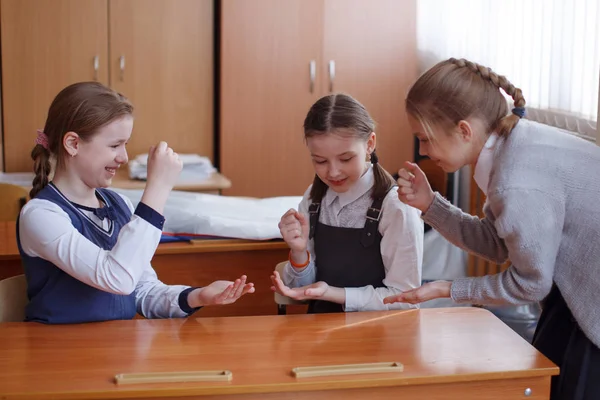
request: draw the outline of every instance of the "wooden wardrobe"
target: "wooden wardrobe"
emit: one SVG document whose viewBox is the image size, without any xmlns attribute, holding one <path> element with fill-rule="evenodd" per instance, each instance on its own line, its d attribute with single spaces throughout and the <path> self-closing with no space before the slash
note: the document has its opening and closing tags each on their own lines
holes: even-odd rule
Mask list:
<svg viewBox="0 0 600 400">
<path fill-rule="evenodd" d="M 214 142 L 213 115 L 214 111 L 213 61 L 214 47 L 214 9 L 212 0 L 0 0 L 1 55 L 2 63 L 3 149 L 5 172 L 32 171 L 31 153 L 37 128 L 43 128 L 48 108 L 55 95 L 64 87 L 74 82 L 95 80 L 110 86 L 128 97 L 135 106 L 135 121 L 133 134 L 127 148 L 130 158 L 148 151 L 149 146 L 163 139 L 179 153 L 197 153 L 212 158 Z"/>
<path fill-rule="evenodd" d="M 312 181 L 314 174 L 304 142 L 302 126 L 305 115 L 312 104 L 322 96 L 332 92 L 342 92 L 352 95 L 365 105 L 377 123 L 377 150 L 382 166 L 394 173 L 403 163 L 413 158 L 413 137 L 405 119 L 404 101 L 409 85 L 417 78 L 416 29 L 416 0 L 221 0 L 220 150 L 221 170 L 234 184 L 225 194 L 262 197 L 289 195 L 302 195 Z"/>
</svg>

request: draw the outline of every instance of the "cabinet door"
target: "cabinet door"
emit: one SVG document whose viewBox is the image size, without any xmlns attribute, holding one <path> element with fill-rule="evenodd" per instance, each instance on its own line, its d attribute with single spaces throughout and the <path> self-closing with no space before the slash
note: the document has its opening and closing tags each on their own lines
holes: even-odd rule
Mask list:
<svg viewBox="0 0 600 400">
<path fill-rule="evenodd" d="M 128 146 L 130 159 L 141 153 L 147 153 L 150 146 L 163 139 L 178 153 L 195 153 L 213 158 L 214 129 L 213 124 L 214 103 L 213 68 L 214 59 L 213 20 L 213 0 L 110 0 L 110 79 L 112 87 L 129 98 L 133 102 L 135 119 L 133 134 Z"/>
<path fill-rule="evenodd" d="M 323 87 L 324 93 L 335 92 L 343 92 L 352 95 L 364 105 L 376 122 L 377 144 L 377 152 L 383 166 L 392 173 L 397 171 L 404 161 L 413 159 L 413 137 L 406 119 L 404 109 L 405 97 L 410 86 L 417 77 L 416 30 L 416 0 L 325 0 L 325 9 L 324 38 Z M 330 76 L 330 61 L 334 62 L 334 70 Z"/>
<path fill-rule="evenodd" d="M 220 130 L 221 170 L 232 182 L 232 188 L 224 192 L 230 195 L 264 197 L 286 195 L 301 195 L 312 181 L 314 174 L 309 155 L 304 143 L 302 125 L 309 108 L 320 96 L 320 76 L 317 69 L 321 62 L 322 38 L 322 0 L 222 0 L 222 6 Z M 316 72 L 311 78 L 311 60 Z"/>
<path fill-rule="evenodd" d="M 67 85 L 80 81 L 98 80 L 104 84 L 108 83 L 107 0 L 0 0 L 2 66 L 2 96 L 4 119 L 4 166 L 6 172 L 32 172 L 32 162 L 30 155 L 36 135 L 36 129 L 43 129 L 48 109 L 55 95 Z"/>
</svg>

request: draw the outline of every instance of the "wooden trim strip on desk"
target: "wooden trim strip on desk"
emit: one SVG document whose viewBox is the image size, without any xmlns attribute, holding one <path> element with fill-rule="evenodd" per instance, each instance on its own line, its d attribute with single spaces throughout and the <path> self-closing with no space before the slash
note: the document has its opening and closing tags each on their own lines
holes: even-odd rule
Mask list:
<svg viewBox="0 0 600 400">
<path fill-rule="evenodd" d="M 219 371 L 196 371 L 174 372 L 135 373 L 119 374 L 115 376 L 115 383 L 119 385 L 126 384 L 159 383 L 199 382 L 219 382 L 226 381 L 228 382 L 232 380 L 232 375 L 231 371 L 225 370 Z"/>
<path fill-rule="evenodd" d="M 305 367 L 297 367 L 292 369 L 292 374 L 297 378 L 317 377 L 321 376 L 344 375 L 355 374 L 378 373 L 401 372 L 403 371 L 403 364 L 396 362 L 380 362 L 378 363 L 368 363 L 356 364 L 334 365 L 313 366 Z"/>
</svg>

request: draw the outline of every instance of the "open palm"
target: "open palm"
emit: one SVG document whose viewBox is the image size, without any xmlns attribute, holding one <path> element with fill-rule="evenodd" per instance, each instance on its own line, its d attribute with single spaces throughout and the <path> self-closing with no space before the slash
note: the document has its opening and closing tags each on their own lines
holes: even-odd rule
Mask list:
<svg viewBox="0 0 600 400">
<path fill-rule="evenodd" d="M 302 300 L 317 299 L 325 295 L 325 294 L 329 288 L 328 284 L 322 281 L 316 282 L 310 285 L 294 288 L 289 287 L 284 284 L 278 272 L 276 270 L 271 277 L 273 285 L 271 289 L 276 292 L 292 299 L 302 301 Z"/>
<path fill-rule="evenodd" d="M 383 299 L 384 304 L 389 304 L 398 302 L 403 303 L 417 304 L 434 299 L 441 298 L 446 298 L 450 297 L 451 286 L 451 282 L 445 281 L 433 281 L 425 284 L 417 288 L 403 292 L 393 296 L 389 296 Z"/>
<path fill-rule="evenodd" d="M 231 281 L 219 280 L 214 282 L 207 286 L 202 288 L 199 295 L 201 304 L 207 305 L 230 304 L 236 301 L 245 294 L 251 293 L 255 292 L 254 283 L 246 283 L 246 276 L 242 276 L 241 278 L 237 279 L 233 282 Z"/>
</svg>

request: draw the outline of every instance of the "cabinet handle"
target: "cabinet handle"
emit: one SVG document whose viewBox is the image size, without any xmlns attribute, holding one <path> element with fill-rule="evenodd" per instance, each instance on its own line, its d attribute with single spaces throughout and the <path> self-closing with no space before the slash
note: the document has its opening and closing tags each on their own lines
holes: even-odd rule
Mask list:
<svg viewBox="0 0 600 400">
<path fill-rule="evenodd" d="M 100 56 L 96 55 L 93 60 L 94 76 L 94 81 L 98 81 L 99 62 L 99 57 Z"/>
<path fill-rule="evenodd" d="M 330 60 L 328 69 L 329 71 L 329 81 L 330 79 L 329 86 L 329 91 L 332 92 L 333 92 L 334 88 L 335 72 L 335 62 L 334 60 Z"/>
<path fill-rule="evenodd" d="M 123 81 L 124 79 L 125 61 L 125 56 L 123 55 L 122 54 L 119 58 L 120 77 L 120 80 Z"/>
<path fill-rule="evenodd" d="M 310 93 L 314 93 L 314 88 L 316 72 L 316 64 L 315 60 L 311 60 L 309 64 L 309 69 L 310 83 L 309 87 Z"/>
</svg>

